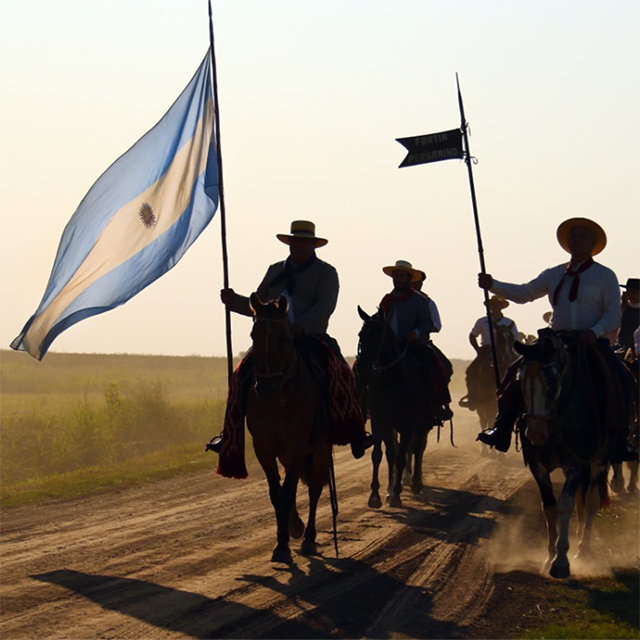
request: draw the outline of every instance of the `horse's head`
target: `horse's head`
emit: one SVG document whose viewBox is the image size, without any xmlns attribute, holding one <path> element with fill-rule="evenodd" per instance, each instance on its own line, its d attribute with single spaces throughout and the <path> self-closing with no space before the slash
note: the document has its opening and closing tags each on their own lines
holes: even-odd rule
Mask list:
<svg viewBox="0 0 640 640">
<path fill-rule="evenodd" d="M 518 373 L 526 409 L 527 428 L 524 434 L 534 446 L 542 446 L 548 441 L 553 427 L 558 419 L 558 402 L 564 382 L 569 360 L 565 347 L 553 331 L 542 330 L 539 338 L 530 345 L 519 342 L 514 343 L 515 350 L 524 357 Z"/>
<path fill-rule="evenodd" d="M 279 300 L 263 303 L 254 292 L 250 298 L 250 304 L 254 314 L 254 322 L 251 334 L 253 345 L 253 354 L 256 382 L 255 388 L 258 395 L 263 398 L 269 398 L 281 389 L 283 382 L 287 379 L 294 362 L 294 346 L 290 323 L 287 311 L 289 302 L 285 296 L 281 296 Z"/>
<path fill-rule="evenodd" d="M 494 334 L 496 349 L 500 371 L 503 372 L 512 363 L 517 359 L 517 354 L 514 348 L 514 341 L 512 331 L 510 327 L 495 325 L 494 328 Z"/>
<path fill-rule="evenodd" d="M 384 312 L 381 308 L 374 314 L 370 316 L 358 306 L 358 312 L 363 321 L 363 325 L 359 333 L 359 338 L 357 354 L 358 367 L 361 372 L 366 372 L 370 373 L 374 368 L 380 366 L 380 359 L 389 348 L 397 348 L 395 338 L 392 330 L 389 324 L 385 318 Z"/>
</svg>

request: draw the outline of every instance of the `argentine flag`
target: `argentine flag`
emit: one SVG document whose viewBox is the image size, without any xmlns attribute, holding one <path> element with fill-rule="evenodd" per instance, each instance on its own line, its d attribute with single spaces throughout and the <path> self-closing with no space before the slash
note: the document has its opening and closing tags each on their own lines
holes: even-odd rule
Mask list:
<svg viewBox="0 0 640 640">
<path fill-rule="evenodd" d="M 87 193 L 64 230 L 49 281 L 41 303 L 20 334 L 10 345 L 13 349 L 26 351 L 35 358 L 42 359 L 55 338 L 75 323 L 123 304 L 174 266 L 212 219 L 218 204 L 218 173 L 213 131 L 213 106 L 210 76 L 210 54 L 208 53 L 189 84 L 161 120 L 103 173 Z"/>
</svg>

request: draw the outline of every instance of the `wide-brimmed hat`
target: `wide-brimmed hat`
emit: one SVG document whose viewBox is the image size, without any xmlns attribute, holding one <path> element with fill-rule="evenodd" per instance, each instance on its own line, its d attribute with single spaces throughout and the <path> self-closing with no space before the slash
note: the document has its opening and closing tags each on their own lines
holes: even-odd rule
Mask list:
<svg viewBox="0 0 640 640">
<path fill-rule="evenodd" d="M 328 239 L 317 237 L 315 234 L 315 225 L 313 222 L 304 220 L 296 220 L 291 223 L 290 234 L 277 234 L 276 237 L 282 242 L 289 245 L 292 238 L 298 238 L 313 239 L 315 242 L 315 247 L 322 247 L 328 243 Z"/>
<path fill-rule="evenodd" d="M 560 224 L 557 230 L 557 238 L 559 243 L 565 251 L 570 252 L 568 244 L 568 239 L 570 231 L 576 227 L 584 227 L 590 230 L 595 235 L 595 243 L 591 255 L 596 255 L 604 249 L 607 243 L 606 233 L 598 223 L 586 218 L 571 218 Z"/>
<path fill-rule="evenodd" d="M 629 278 L 626 283 L 625 285 L 620 284 L 620 287 L 627 289 L 629 289 L 640 290 L 640 279 L 636 278 Z"/>
<path fill-rule="evenodd" d="M 503 309 L 509 306 L 509 301 L 497 295 L 492 295 L 489 300 L 489 306 L 496 306 L 500 309 Z"/>
<path fill-rule="evenodd" d="M 419 270 L 413 268 L 411 263 L 407 261 L 403 260 L 397 260 L 395 265 L 387 266 L 383 267 L 382 271 L 388 276 L 393 277 L 393 271 L 404 271 L 410 274 L 412 282 L 422 281 L 423 272 Z"/>
</svg>

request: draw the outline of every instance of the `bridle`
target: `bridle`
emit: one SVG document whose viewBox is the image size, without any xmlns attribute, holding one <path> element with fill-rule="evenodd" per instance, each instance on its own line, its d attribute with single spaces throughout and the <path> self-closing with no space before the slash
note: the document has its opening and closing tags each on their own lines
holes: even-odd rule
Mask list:
<svg viewBox="0 0 640 640">
<path fill-rule="evenodd" d="M 405 342 L 404 346 L 399 355 L 394 358 L 390 363 L 380 364 L 380 360 L 385 340 L 384 340 L 386 332 L 390 330 L 387 324 L 383 322 L 379 322 L 372 318 L 367 322 L 375 322 L 381 326 L 383 333 L 379 343 L 377 351 L 372 361 L 371 372 L 378 374 L 390 369 L 399 363 L 407 353 L 408 349 L 408 342 Z M 358 346 L 358 358 L 360 357 L 361 351 L 361 340 Z M 360 339 L 362 336 L 363 328 L 360 333 Z"/>
<path fill-rule="evenodd" d="M 525 398 L 525 405 L 529 408 L 530 402 L 527 401 L 528 394 L 532 405 L 535 397 L 533 390 L 535 382 L 539 381 L 541 394 L 546 400 L 552 404 L 552 409 L 547 415 L 543 415 L 534 411 L 534 406 L 530 407 L 531 411 L 526 411 L 523 415 L 524 418 L 544 422 L 549 424 L 557 421 L 559 417 L 557 409 L 559 397 L 561 392 L 561 384 L 558 383 L 556 389 L 552 390 L 549 382 L 551 376 L 548 370 L 553 369 L 558 374 L 555 376 L 559 381 L 560 377 L 559 366 L 554 362 L 544 365 L 538 361 L 525 361 L 521 366 L 520 372 L 524 371 L 524 375 L 519 374 L 523 387 L 522 391 Z M 552 391 L 554 397 L 550 397 Z"/>
<path fill-rule="evenodd" d="M 263 357 L 266 371 L 258 371 L 256 365 L 254 374 L 257 379 L 271 379 L 280 377 L 285 380 L 291 377 L 291 373 L 298 362 L 299 357 L 297 351 L 293 346 L 293 339 L 290 331 L 287 332 L 286 337 L 291 342 L 291 349 L 287 352 L 291 354 L 288 364 L 286 356 L 281 360 L 279 368 L 275 370 L 271 370 L 269 366 L 269 348 L 272 329 L 272 324 L 279 323 L 288 323 L 289 321 L 287 317 L 279 318 L 268 318 L 257 316 L 256 315 L 252 331 L 252 339 L 255 331 L 255 325 L 259 322 L 266 323 L 265 350 Z"/>
</svg>

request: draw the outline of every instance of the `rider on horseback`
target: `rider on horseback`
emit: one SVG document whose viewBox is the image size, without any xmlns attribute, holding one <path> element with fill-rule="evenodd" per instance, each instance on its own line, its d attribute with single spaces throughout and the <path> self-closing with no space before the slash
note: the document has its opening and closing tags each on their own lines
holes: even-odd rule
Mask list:
<svg viewBox="0 0 640 640">
<path fill-rule="evenodd" d="M 474 411 L 479 401 L 479 384 L 481 375 L 492 365 L 492 356 L 490 332 L 488 319 L 486 315 L 477 320 L 469 335 L 469 341 L 476 353 L 476 357 L 466 370 L 466 383 L 468 392 L 466 396 L 460 400 L 460 405 Z M 503 331 L 509 334 L 509 338 L 512 342 L 519 339 L 519 333 L 515 322 L 503 315 L 502 310 L 509 306 L 509 302 L 499 296 L 493 295 L 489 301 L 489 307 L 495 332 Z M 480 346 L 476 339 L 480 336 Z"/>
<path fill-rule="evenodd" d="M 349 369 L 341 354 L 337 341 L 327 333 L 329 319 L 336 307 L 339 289 L 338 275 L 335 267 L 317 258 L 315 249 L 327 244 L 328 240 L 316 236 L 314 222 L 298 220 L 291 222 L 290 234 L 277 234 L 277 239 L 289 246 L 289 258 L 270 266 L 256 292 L 262 302 L 277 299 L 283 294 L 288 300 L 288 310 L 293 336 L 300 348 L 313 358 L 313 354 L 319 354 L 318 340 L 325 344 L 338 359 Z M 232 311 L 247 316 L 253 316 L 249 298 L 237 293 L 228 287 L 220 292 L 221 301 Z M 374 438 L 362 430 L 362 436 L 351 442 L 354 457 L 361 458 L 366 448 L 374 444 Z M 222 435 L 212 441 L 207 448 L 219 454 L 222 450 Z M 247 378 L 247 371 L 240 377 Z M 321 378 L 328 377 L 325 371 Z M 328 383 L 325 379 L 326 386 L 328 391 Z"/>
<path fill-rule="evenodd" d="M 383 309 L 386 317 L 397 339 L 406 343 L 410 354 L 418 365 L 424 379 L 425 392 L 432 394 L 436 413 L 433 417 L 435 424 L 441 424 L 444 420 L 451 419 L 453 415 L 449 405 L 451 401 L 448 389 L 448 380 L 440 357 L 430 344 L 429 335 L 441 329 L 440 317 L 435 303 L 429 297 L 412 287 L 413 282 L 422 282 L 424 272 L 414 269 L 409 261 L 399 260 L 394 265 L 384 267 L 382 272 L 393 278 L 394 289 L 384 296 L 379 306 Z"/>
<path fill-rule="evenodd" d="M 479 274 L 478 281 L 480 287 L 517 303 L 526 303 L 547 295 L 554 311 L 551 320 L 552 329 L 562 335 L 576 335 L 576 342 L 586 348 L 588 359 L 607 363 L 600 371 L 601 378 L 618 379 L 623 389 L 627 416 L 631 399 L 630 382 L 614 352 L 607 337 L 619 327 L 621 314 L 617 277 L 611 269 L 593 261 L 593 256 L 601 252 L 606 245 L 606 233 L 597 223 L 585 218 L 570 218 L 557 228 L 557 239 L 562 248 L 572 256 L 570 262 L 547 269 L 531 282 L 520 285 L 496 281 L 488 274 Z M 493 430 L 478 434 L 479 440 L 501 451 L 508 451 L 514 423 L 523 412 L 522 394 L 512 368 L 505 376 L 499 392 L 499 410 Z M 628 448 L 626 437 L 616 437 L 611 457 L 612 461 L 637 460 L 637 453 Z M 616 426 L 621 436 L 628 428 L 628 420 Z M 608 377 L 603 369 L 609 369 Z"/>
<path fill-rule="evenodd" d="M 620 328 L 617 338 L 617 347 L 625 350 L 633 347 L 633 334 L 640 324 L 640 279 L 636 278 L 628 278 L 626 285 L 619 285 L 626 290 L 622 296 L 622 316 Z"/>
</svg>

